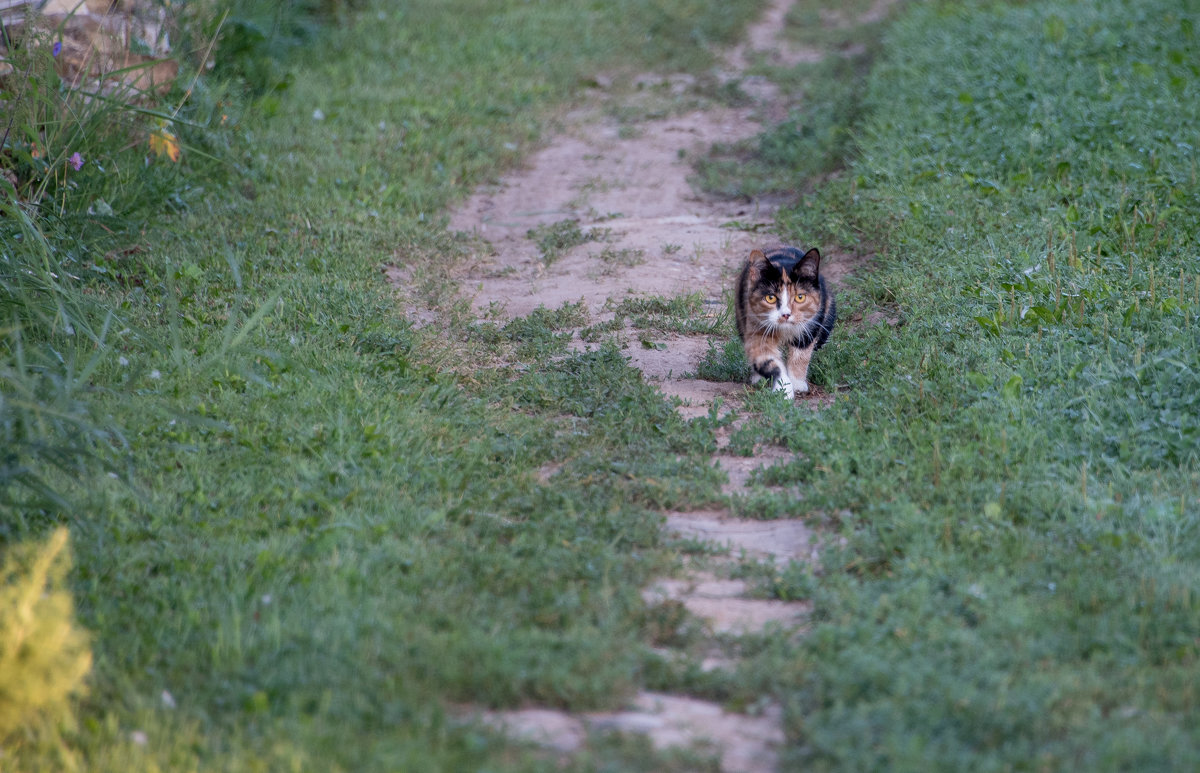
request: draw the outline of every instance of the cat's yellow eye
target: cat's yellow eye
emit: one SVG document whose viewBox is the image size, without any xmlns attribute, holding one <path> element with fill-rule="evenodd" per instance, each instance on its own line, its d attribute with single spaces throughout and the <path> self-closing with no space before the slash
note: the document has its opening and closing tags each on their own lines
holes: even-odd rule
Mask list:
<svg viewBox="0 0 1200 773">
<path fill-rule="evenodd" d="M 803 302 L 805 299 L 806 295 L 802 293 L 795 295 L 795 298 L 796 302 Z"/>
<path fill-rule="evenodd" d="M 777 299 L 776 295 L 773 294 L 769 294 L 764 297 L 764 301 L 769 304 L 772 304 L 776 303 Z"/>
</svg>

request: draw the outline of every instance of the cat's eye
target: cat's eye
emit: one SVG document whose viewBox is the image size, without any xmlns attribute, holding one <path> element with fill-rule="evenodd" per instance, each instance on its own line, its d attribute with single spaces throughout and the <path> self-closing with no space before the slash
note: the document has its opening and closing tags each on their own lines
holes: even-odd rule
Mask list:
<svg viewBox="0 0 1200 773">
<path fill-rule="evenodd" d="M 764 297 L 764 301 L 769 304 L 775 304 L 777 300 L 776 295 L 772 294 L 768 294 Z"/>
<path fill-rule="evenodd" d="M 797 302 L 803 302 L 806 296 L 805 294 L 801 293 L 795 296 L 796 303 Z"/>
</svg>

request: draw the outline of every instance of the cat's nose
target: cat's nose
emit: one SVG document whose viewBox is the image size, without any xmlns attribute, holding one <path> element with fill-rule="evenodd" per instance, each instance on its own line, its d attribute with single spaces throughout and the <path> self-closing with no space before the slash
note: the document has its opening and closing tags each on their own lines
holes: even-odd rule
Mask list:
<svg viewBox="0 0 1200 773">
<path fill-rule="evenodd" d="M 780 316 L 779 314 L 781 320 L 786 321 L 790 319 L 790 313 L 785 311 L 786 312 L 781 312 Z"/>
</svg>

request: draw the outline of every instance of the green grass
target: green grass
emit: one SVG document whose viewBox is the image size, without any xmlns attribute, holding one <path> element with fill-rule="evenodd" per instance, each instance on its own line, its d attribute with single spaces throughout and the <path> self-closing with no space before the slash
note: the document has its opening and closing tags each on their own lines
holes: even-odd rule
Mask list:
<svg viewBox="0 0 1200 773">
<path fill-rule="evenodd" d="M 789 9 L 785 19 L 785 35 L 796 42 L 840 53 L 854 46 L 869 46 L 878 42 L 877 21 L 870 21 L 870 15 L 880 4 L 875 0 L 853 0 L 835 5 L 817 0 L 796 0 Z M 891 13 L 895 9 L 884 9 Z"/>
<path fill-rule="evenodd" d="M 276 55 L 264 71 L 229 70 L 258 109 L 241 112 L 229 138 L 229 172 L 153 218 L 113 204 L 111 241 L 78 246 L 79 283 L 63 292 L 96 335 L 78 347 L 51 323 L 38 330 L 39 345 L 66 353 L 58 364 L 6 354 L 5 406 L 14 405 L 19 390 L 68 372 L 58 429 L 6 423 L 8 435 L 38 443 L 110 426 L 57 468 L 44 453 L 27 464 L 53 499 L 6 486 L 0 518 L 5 546 L 33 539 L 55 524 L 69 525 L 76 559 L 71 581 L 79 623 L 90 632 L 95 666 L 71 722 L 38 723 L 4 740 L 5 769 L 558 770 L 557 761 L 455 718 L 454 705 L 615 707 L 641 685 L 649 641 L 640 586 L 676 560 L 660 543 L 658 510 L 718 503 L 720 475 L 701 460 L 716 446 L 712 420 L 683 421 L 613 348 L 568 357 L 560 327 L 584 321 L 582 308 L 540 313 L 501 327 L 479 325 L 451 308 L 440 325 L 419 331 L 404 319 L 378 266 L 399 261 L 438 289 L 437 275 L 468 260 L 443 223 L 445 206 L 515 163 L 549 118 L 597 72 L 708 67 L 710 45 L 730 43 L 758 3 L 712 8 L 696 2 L 537 5 L 440 1 L 369 6 L 311 37 L 293 33 L 297 56 Z M 574 769 L 695 769 L 686 754 L 657 755 L 644 744 L 597 737 Z M 485 355 L 497 342 L 513 350 L 512 361 L 499 369 Z M 63 236 L 41 223 L 50 250 L 62 251 Z M 34 307 L 52 321 L 54 304 Z"/>
<path fill-rule="evenodd" d="M 1195 19 L 1173 2 L 942 3 L 915 8 L 889 31 L 882 56 L 870 77 L 848 170 L 778 217 L 788 237 L 803 243 L 854 243 L 879 250 L 870 272 L 855 279 L 838 300 L 845 319 L 882 309 L 900 325 L 843 326 L 815 361 L 817 382 L 845 384 L 835 405 L 821 414 L 781 411 L 769 401 L 742 431 L 790 447 L 808 457 L 772 471 L 767 482 L 802 485 L 805 510 L 847 540 L 823 554 L 824 573 L 794 592 L 814 592 L 817 626 L 794 656 L 805 665 L 773 688 L 788 703 L 789 765 L 816 770 L 1183 770 L 1200 762 L 1197 737 L 1200 588 L 1195 536 L 1200 526 L 1200 400 L 1196 239 L 1200 229 L 1195 153 L 1198 119 Z"/>
<path fill-rule="evenodd" d="M 566 219 L 561 221 L 532 228 L 527 233 L 527 237 L 538 246 L 543 264 L 548 267 L 572 247 L 592 241 L 604 240 L 605 236 L 602 229 L 592 229 L 586 232 L 580 228 L 578 219 Z"/>
<path fill-rule="evenodd" d="M 733 503 L 747 517 L 801 516 L 833 535 L 820 567 L 738 567 L 764 596 L 814 599 L 814 630 L 802 641 L 771 634 L 718 641 L 743 659 L 732 674 L 701 672 L 704 643 L 685 614 L 643 603 L 639 588 L 696 549 L 662 539 L 657 512 L 725 505 L 713 463 L 718 415 L 683 421 L 611 345 L 571 355 L 563 333 L 589 320 L 574 304 L 497 326 L 466 314 L 447 276 L 470 259 L 444 225 L 445 206 L 518 161 L 552 112 L 609 69 L 704 69 L 713 63 L 702 44 L 729 42 L 758 4 L 426 2 L 353 11 L 261 72 L 232 72 L 258 106 L 223 139 L 237 159 L 211 189 L 172 177 L 186 195 L 143 235 L 142 209 L 117 207 L 101 247 L 36 220 L 43 257 L 99 268 L 52 286 L 59 269 L 1 277 L 23 332 L 5 339 L 4 404 L 36 394 L 40 412 L 4 413 L 6 468 L 28 470 L 0 503 L 5 548 L 69 525 L 75 561 L 70 580 L 78 622 L 90 632 L 95 667 L 71 721 L 39 723 L 4 741 L 5 770 L 558 770 L 560 762 L 454 718 L 454 705 L 612 707 L 639 687 L 686 691 L 750 710 L 766 697 L 786 706 L 785 768 L 824 770 L 1192 769 L 1197 763 L 1198 436 L 1197 91 L 1195 20 L 1167 0 L 918 4 L 887 35 L 872 73 L 798 68 L 769 75 L 815 95 L 863 91 L 825 117 L 828 131 L 770 130 L 744 175 L 723 168 L 725 191 L 805 190 L 809 175 L 849 167 L 778 217 L 788 239 L 877 250 L 871 269 L 838 291 L 843 324 L 813 363 L 813 383 L 838 386 L 833 406 L 801 411 L 764 389 L 745 396 L 731 449 L 780 444 L 802 455 L 761 475 L 762 484 L 802 489 L 801 503 L 771 490 Z M 617 311 L 645 331 L 719 333 L 703 373 L 732 380 L 744 373 L 729 321 L 685 297 L 632 302 Z M 580 770 L 694 770 L 710 761 L 655 753 L 638 740 L 595 737 L 569 767 Z M 419 330 L 403 317 L 378 267 L 399 262 L 445 311 L 439 324 Z M 850 324 L 882 309 L 898 326 Z M 658 641 L 682 647 L 678 661 L 648 651 Z M 147 202 L 116 183 L 110 201 Z"/>
<path fill-rule="evenodd" d="M 634 328 L 658 333 L 707 334 L 724 329 L 731 318 L 726 309 L 714 310 L 705 308 L 705 300 L 700 293 L 689 293 L 671 297 L 650 297 L 628 298 L 615 305 L 614 310 L 620 317 L 627 318 Z"/>
<path fill-rule="evenodd" d="M 132 330 L 125 325 L 122 311 L 105 297 L 111 288 L 136 286 L 142 278 L 131 267 L 145 251 L 145 229 L 150 221 L 200 202 L 206 185 L 219 186 L 228 181 L 228 160 L 215 157 L 228 145 L 229 131 L 219 130 L 216 116 L 228 94 L 219 82 L 188 91 L 195 52 L 185 43 L 174 48 L 181 65 L 179 82 L 164 95 L 145 95 L 119 79 L 110 80 L 102 94 L 90 93 L 88 84 L 74 90 L 58 76 L 54 48 L 62 36 L 43 25 L 10 26 L 4 32 L 11 45 L 4 58 L 7 71 L 0 86 L 5 111 L 0 123 L 0 391 L 0 500 L 11 506 L 24 527 L 39 521 L 30 513 L 68 507 L 64 486 L 104 464 L 115 464 L 108 451 L 123 445 L 119 423 L 95 413 L 88 393 L 103 388 L 90 379 Z M 183 151 L 183 161 L 175 164 L 163 151 L 168 143 Z M 0 519 L 0 532 L 6 540 L 15 536 L 10 519 Z M 189 32 L 202 14 L 192 13 L 177 28 Z M 136 77 L 140 68 L 132 67 L 125 77 Z"/>
<path fill-rule="evenodd" d="M 862 0 L 836 5 L 816 0 L 804 0 L 791 6 L 784 34 L 801 44 L 826 53 L 820 61 L 787 67 L 758 64 L 750 72 L 770 78 L 793 105 L 786 120 L 755 137 L 733 143 L 718 143 L 696 162 L 693 183 L 710 192 L 733 198 L 783 194 L 793 197 L 812 190 L 821 178 L 840 169 L 854 146 L 853 126 L 862 118 L 866 79 L 879 52 L 884 19 L 861 24 L 856 19 L 874 3 Z M 885 19 L 895 14 L 895 7 Z"/>
<path fill-rule="evenodd" d="M 610 247 L 606 247 L 596 256 L 604 265 L 598 272 L 603 275 L 613 275 L 621 268 L 631 268 L 645 263 L 644 250 L 631 248 L 614 249 Z"/>
</svg>

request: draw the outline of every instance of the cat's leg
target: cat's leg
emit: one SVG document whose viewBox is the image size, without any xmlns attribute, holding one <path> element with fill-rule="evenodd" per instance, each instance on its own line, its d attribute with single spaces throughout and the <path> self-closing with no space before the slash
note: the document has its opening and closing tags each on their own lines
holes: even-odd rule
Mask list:
<svg viewBox="0 0 1200 773">
<path fill-rule="evenodd" d="M 763 363 L 772 383 L 772 390 L 784 392 L 789 400 L 794 399 L 795 391 L 793 383 L 782 361 L 776 357 Z M 757 372 L 763 372 L 764 368 L 756 367 Z"/>
<path fill-rule="evenodd" d="M 803 348 L 795 346 L 790 346 L 787 364 L 787 369 L 794 386 L 795 391 L 802 394 L 809 392 L 809 386 L 807 380 L 807 371 L 816 346 L 814 342 Z"/>
<path fill-rule="evenodd" d="M 797 394 L 792 387 L 792 379 L 788 377 L 787 370 L 779 355 L 779 347 L 772 341 L 757 341 L 751 340 L 746 345 L 746 359 L 750 360 L 750 384 L 756 384 L 765 378 L 770 379 L 770 388 L 786 394 L 789 401 Z"/>
</svg>

